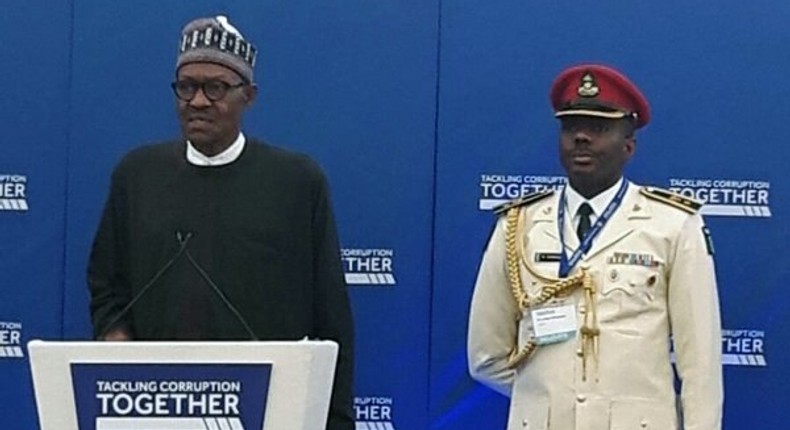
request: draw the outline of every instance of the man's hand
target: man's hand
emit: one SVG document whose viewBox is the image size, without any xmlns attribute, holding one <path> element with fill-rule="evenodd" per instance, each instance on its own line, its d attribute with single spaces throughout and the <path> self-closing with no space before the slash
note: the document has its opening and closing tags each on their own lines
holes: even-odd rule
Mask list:
<svg viewBox="0 0 790 430">
<path fill-rule="evenodd" d="M 132 337 L 128 330 L 124 328 L 116 328 L 109 331 L 101 340 L 106 341 L 128 341 L 132 340 Z"/>
</svg>

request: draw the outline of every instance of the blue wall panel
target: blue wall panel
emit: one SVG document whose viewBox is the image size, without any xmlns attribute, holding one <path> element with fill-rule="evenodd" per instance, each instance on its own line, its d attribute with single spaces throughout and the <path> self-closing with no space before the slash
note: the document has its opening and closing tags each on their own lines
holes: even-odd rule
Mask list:
<svg viewBox="0 0 790 430">
<path fill-rule="evenodd" d="M 0 367 L 3 376 L 0 388 L 0 417 L 4 418 L 4 429 L 27 429 L 35 427 L 35 409 L 24 343 L 34 337 L 58 338 L 61 334 L 63 283 L 63 268 L 67 126 L 69 119 L 68 85 L 69 79 L 70 7 L 68 3 L 53 6 L 39 2 L 13 2 L 4 5 L 0 20 L 0 79 L 3 83 L 3 104 L 0 110 L 3 154 L 0 158 L 0 294 Z"/>
</svg>

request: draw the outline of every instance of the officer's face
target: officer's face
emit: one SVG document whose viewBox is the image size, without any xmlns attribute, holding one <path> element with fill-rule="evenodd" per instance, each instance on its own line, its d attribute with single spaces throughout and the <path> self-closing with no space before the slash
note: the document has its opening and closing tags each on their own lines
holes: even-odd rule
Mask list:
<svg viewBox="0 0 790 430">
<path fill-rule="evenodd" d="M 253 84 L 238 86 L 244 80 L 232 70 L 223 66 L 211 63 L 191 63 L 179 68 L 176 78 L 177 82 L 203 85 L 190 100 L 177 99 L 177 110 L 183 135 L 205 155 L 215 155 L 228 147 L 238 135 L 244 110 L 253 103 L 257 90 Z M 218 98 L 214 91 L 219 87 L 226 87 L 227 91 Z M 212 100 L 206 95 L 206 91 L 210 93 Z M 211 90 L 206 90 L 208 86 Z"/>
<path fill-rule="evenodd" d="M 582 116 L 570 116 L 561 118 L 560 147 L 559 153 L 561 162 L 573 187 L 589 198 L 611 186 L 620 178 L 624 167 L 634 153 L 636 143 L 633 134 L 632 126 L 625 119 L 612 119 Z"/>
</svg>

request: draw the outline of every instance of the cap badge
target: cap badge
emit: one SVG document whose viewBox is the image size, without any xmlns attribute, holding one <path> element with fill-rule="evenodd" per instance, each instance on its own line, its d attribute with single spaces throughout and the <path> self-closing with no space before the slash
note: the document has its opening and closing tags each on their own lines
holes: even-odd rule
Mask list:
<svg viewBox="0 0 790 430">
<path fill-rule="evenodd" d="M 581 83 L 577 91 L 578 95 L 582 97 L 594 97 L 599 94 L 600 90 L 593 76 L 589 71 L 582 76 Z"/>
</svg>

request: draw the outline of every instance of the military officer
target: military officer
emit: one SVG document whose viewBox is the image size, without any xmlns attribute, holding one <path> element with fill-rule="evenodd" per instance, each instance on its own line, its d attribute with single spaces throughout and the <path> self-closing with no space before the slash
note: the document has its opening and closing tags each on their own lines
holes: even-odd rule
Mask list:
<svg viewBox="0 0 790 430">
<path fill-rule="evenodd" d="M 468 338 L 468 360 L 472 377 L 511 398 L 507 429 L 554 430 L 661 429 L 720 430 L 723 400 L 720 319 L 711 239 L 699 212 L 699 203 L 663 190 L 637 185 L 623 177 L 623 169 L 636 150 L 635 131 L 649 123 L 650 111 L 646 98 L 628 78 L 609 66 L 591 64 L 569 67 L 554 80 L 549 97 L 560 124 L 559 157 L 569 182 L 562 190 L 525 196 L 496 210 L 500 216 L 482 259 L 471 305 Z M 672 349 L 681 386 L 679 394 L 673 386 Z"/>
</svg>

